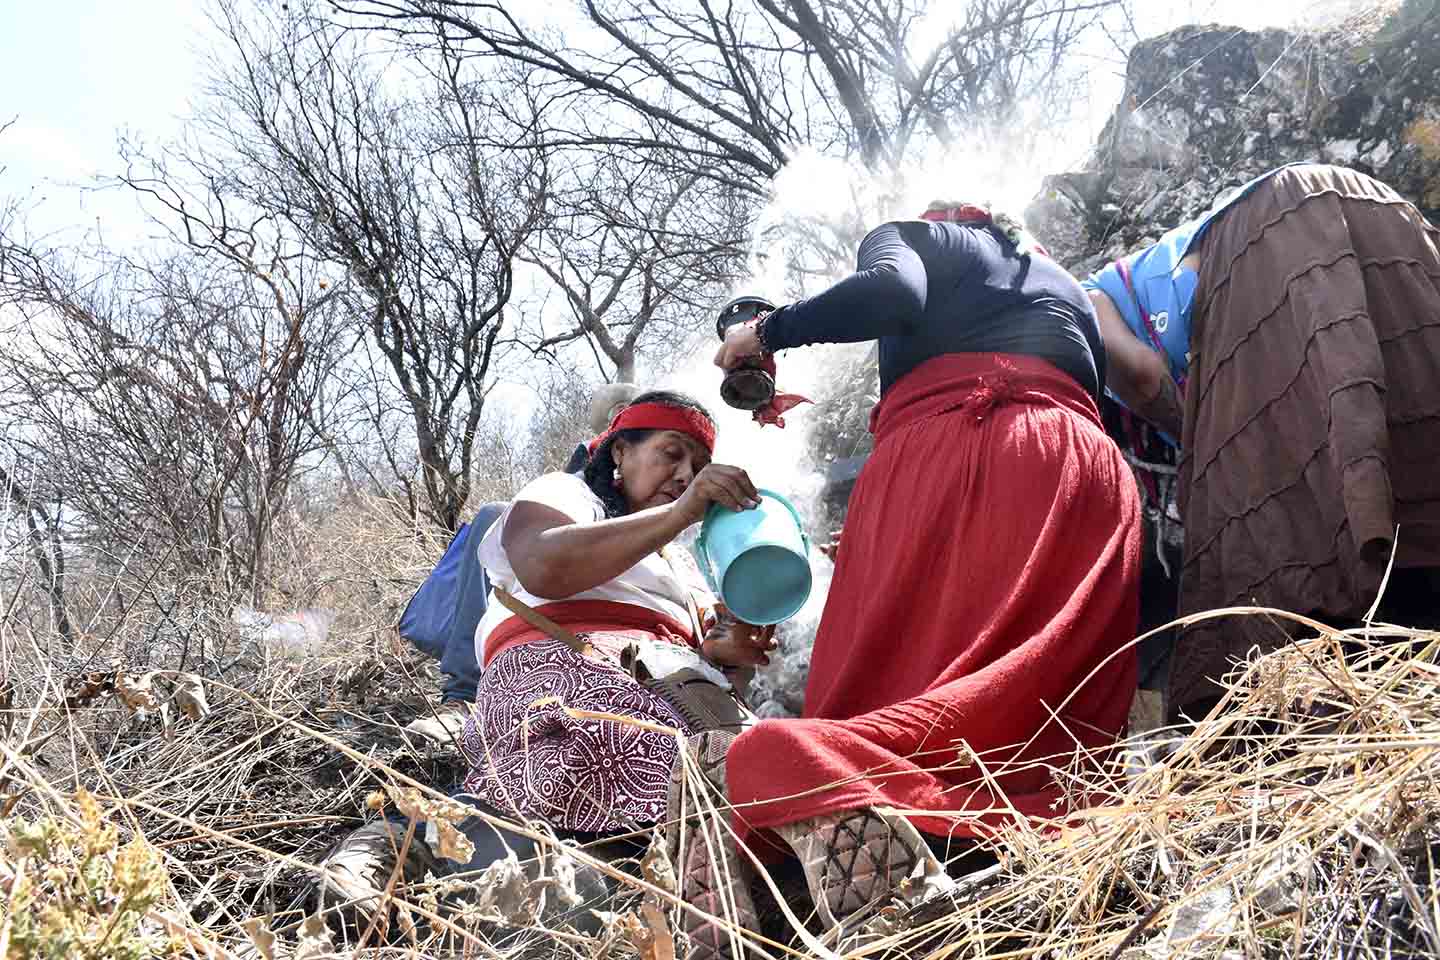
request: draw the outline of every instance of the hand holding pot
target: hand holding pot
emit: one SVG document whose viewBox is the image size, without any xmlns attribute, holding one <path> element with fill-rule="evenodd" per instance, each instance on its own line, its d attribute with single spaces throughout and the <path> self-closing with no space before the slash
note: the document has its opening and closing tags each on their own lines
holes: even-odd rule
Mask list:
<svg viewBox="0 0 1440 960">
<path fill-rule="evenodd" d="M 715 365 L 727 370 L 733 369 L 748 359 L 761 356 L 763 349 L 756 330 L 756 323 L 752 322 L 735 324 L 726 329 L 723 342 L 715 357 Z"/>
</svg>

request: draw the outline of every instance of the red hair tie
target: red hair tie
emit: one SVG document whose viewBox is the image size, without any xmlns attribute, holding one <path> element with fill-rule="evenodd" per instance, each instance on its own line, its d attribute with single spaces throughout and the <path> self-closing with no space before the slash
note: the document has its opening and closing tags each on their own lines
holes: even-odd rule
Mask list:
<svg viewBox="0 0 1440 960">
<path fill-rule="evenodd" d="M 977 205 L 965 203 L 961 203 L 952 206 L 944 207 L 936 206 L 919 215 L 921 219 L 934 222 L 976 223 L 987 224 L 993 223 L 993 219 L 989 210 Z"/>
</svg>

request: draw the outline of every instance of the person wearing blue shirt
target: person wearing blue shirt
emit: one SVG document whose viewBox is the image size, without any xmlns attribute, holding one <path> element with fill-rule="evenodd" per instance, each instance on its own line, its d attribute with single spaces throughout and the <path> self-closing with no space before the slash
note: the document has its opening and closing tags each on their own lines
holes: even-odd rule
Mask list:
<svg viewBox="0 0 1440 960">
<path fill-rule="evenodd" d="M 1178 488 L 1185 538 L 1178 615 L 1252 604 L 1282 608 L 1344 625 L 1359 621 L 1374 601 L 1392 555 L 1395 568 L 1386 597 L 1393 616 L 1434 616 L 1420 601 L 1440 590 L 1440 276 L 1440 232 L 1392 188 L 1355 170 L 1304 162 L 1272 170 L 1224 198 L 1203 215 L 1169 230 L 1157 243 L 1104 267 L 1084 280 L 1106 346 L 1109 393 L 1179 446 Z M 1172 714 L 1197 715 L 1224 692 L 1217 680 L 1256 647 L 1267 652 L 1286 640 L 1270 618 L 1216 618 L 1186 628 L 1172 658 L 1168 697 Z"/>
<path fill-rule="evenodd" d="M 1180 396 L 1190 362 L 1191 316 L 1198 278 L 1199 246 L 1209 226 L 1230 207 L 1284 167 L 1269 171 L 1222 197 L 1208 211 L 1168 231 L 1153 245 L 1105 266 L 1082 281 L 1096 308 L 1107 350 L 1116 368 L 1109 384 L 1109 393 L 1130 410 L 1153 423 L 1172 446 L 1178 446 L 1182 416 Z"/>
</svg>

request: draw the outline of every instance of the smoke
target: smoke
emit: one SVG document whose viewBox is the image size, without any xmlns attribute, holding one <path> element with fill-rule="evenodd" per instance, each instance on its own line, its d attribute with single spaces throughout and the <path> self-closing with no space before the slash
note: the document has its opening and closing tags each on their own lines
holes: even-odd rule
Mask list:
<svg viewBox="0 0 1440 960">
<path fill-rule="evenodd" d="M 759 295 L 779 304 L 814 295 L 853 269 L 855 252 L 866 232 L 883 221 L 916 217 L 932 200 L 969 201 L 1019 216 L 1039 193 L 1044 175 L 1077 169 L 1091 151 L 1094 138 L 1118 101 L 1124 78 L 1122 68 L 1108 77 L 1090 76 L 1090 116 L 1063 123 L 1041 103 L 1034 116 L 1019 120 L 1004 130 L 961 130 L 962 146 L 921 156 L 895 172 L 876 173 L 809 149 L 801 149 L 775 179 L 771 199 L 755 222 L 745 279 L 729 294 Z M 755 424 L 748 413 L 727 408 L 718 398 L 721 373 L 712 360 L 719 343 L 712 339 L 670 376 L 667 385 L 699 396 L 716 413 L 720 429 L 715 459 L 744 467 L 759 485 L 787 496 L 806 518 L 812 540 L 828 541 L 828 532 L 819 528 L 824 518 L 825 464 L 814 462 L 812 434 L 828 410 L 804 405 L 788 413 L 785 430 Z M 816 627 L 822 613 L 833 568 L 827 559 L 812 549 L 815 588 L 804 610 L 781 629 L 782 648 L 751 691 L 763 715 L 798 713 Z M 1332 19 L 1361 5 L 1353 0 L 1304 3 L 1288 0 L 1262 7 L 1225 0 L 1202 0 L 1178 8 L 1152 9 L 1132 25 L 1139 37 L 1153 36 L 1186 23 L 1220 22 L 1250 29 Z M 778 359 L 778 384 L 783 391 L 846 401 L 842 380 L 866 345 L 822 345 L 784 352 Z"/>
</svg>

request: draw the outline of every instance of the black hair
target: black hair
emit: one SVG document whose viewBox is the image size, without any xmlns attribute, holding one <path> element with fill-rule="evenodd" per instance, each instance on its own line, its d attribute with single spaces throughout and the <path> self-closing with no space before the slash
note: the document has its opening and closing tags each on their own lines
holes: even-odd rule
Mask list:
<svg viewBox="0 0 1440 960">
<path fill-rule="evenodd" d="M 613 482 L 616 465 L 613 455 L 615 441 L 623 439 L 628 446 L 635 446 L 656 431 L 652 429 L 629 429 L 620 431 L 606 439 L 590 457 L 583 473 L 583 478 L 588 486 L 603 503 L 608 518 L 623 516 L 630 511 L 623 494 Z M 633 398 L 626 406 L 644 403 L 655 403 L 697 411 L 714 425 L 714 417 L 704 406 L 692 397 L 674 391 L 656 390 L 642 393 Z"/>
</svg>

